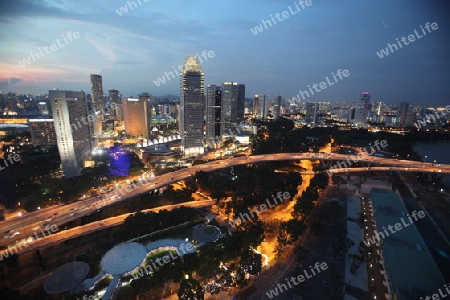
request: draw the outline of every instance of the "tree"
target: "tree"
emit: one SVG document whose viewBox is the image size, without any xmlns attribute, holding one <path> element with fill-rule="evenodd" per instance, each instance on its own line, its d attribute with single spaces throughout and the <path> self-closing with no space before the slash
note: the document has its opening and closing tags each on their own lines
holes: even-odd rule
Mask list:
<svg viewBox="0 0 450 300">
<path fill-rule="evenodd" d="M 204 293 L 201 286 L 199 282 L 193 279 L 183 279 L 180 284 L 180 288 L 177 294 L 179 296 L 180 300 L 203 300 L 204 298 Z"/>
</svg>

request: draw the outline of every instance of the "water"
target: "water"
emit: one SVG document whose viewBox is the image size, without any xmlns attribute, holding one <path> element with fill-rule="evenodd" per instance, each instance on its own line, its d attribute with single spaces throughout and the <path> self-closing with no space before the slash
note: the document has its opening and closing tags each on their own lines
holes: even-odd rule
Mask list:
<svg viewBox="0 0 450 300">
<path fill-rule="evenodd" d="M 428 162 L 434 163 L 436 160 L 436 163 L 450 164 L 450 143 L 418 143 L 414 148 L 415 151 L 419 153 L 422 157 L 423 161 Z M 444 175 L 444 177 L 441 182 L 446 185 L 450 190 L 450 175 Z"/>
<path fill-rule="evenodd" d="M 418 143 L 413 149 L 418 152 L 426 162 L 434 162 L 435 159 L 437 163 L 450 164 L 450 143 Z M 425 155 L 427 157 L 425 160 Z"/>
</svg>

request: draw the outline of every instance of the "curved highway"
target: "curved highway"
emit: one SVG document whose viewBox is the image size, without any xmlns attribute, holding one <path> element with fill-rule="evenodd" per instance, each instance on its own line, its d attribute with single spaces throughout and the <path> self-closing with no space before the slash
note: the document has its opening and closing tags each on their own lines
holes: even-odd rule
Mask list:
<svg viewBox="0 0 450 300">
<path fill-rule="evenodd" d="M 342 167 L 344 162 L 365 162 L 376 166 L 353 168 L 341 168 L 328 170 L 332 173 L 381 171 L 436 172 L 450 174 L 450 165 L 427 163 L 423 162 L 391 159 L 366 155 L 365 152 L 362 156 L 328 153 L 278 153 L 264 155 L 244 156 L 214 161 L 179 170 L 148 179 L 144 175 L 137 180 L 143 184 L 125 184 L 108 193 L 78 201 L 72 204 L 56 206 L 26 214 L 22 217 L 0 222 L 1 227 L 0 246 L 6 247 L 31 236 L 40 236 L 41 232 L 47 233 L 49 228 L 54 224 L 59 227 L 82 216 L 87 215 L 103 207 L 162 187 L 167 185 L 193 176 L 198 170 L 207 172 L 232 166 L 282 160 L 323 160 L 338 161 L 333 165 Z M 194 202 L 184 206 L 195 206 Z M 102 225 L 97 228 L 102 228 L 107 225 Z M 34 242 L 33 246 L 39 244 Z"/>
</svg>

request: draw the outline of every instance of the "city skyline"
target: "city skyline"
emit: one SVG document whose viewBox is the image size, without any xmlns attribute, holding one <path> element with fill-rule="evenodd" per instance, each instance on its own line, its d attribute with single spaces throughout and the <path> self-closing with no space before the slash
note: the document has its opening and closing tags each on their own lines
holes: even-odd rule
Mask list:
<svg viewBox="0 0 450 300">
<path fill-rule="evenodd" d="M 90 91 L 90 74 L 97 74 L 103 77 L 103 90 L 118 89 L 125 97 L 149 92 L 155 95 L 178 95 L 178 80 L 174 78 L 158 86 L 153 82 L 169 72 L 176 72 L 186 56 L 198 54 L 202 61 L 206 85 L 229 81 L 244 83 L 247 87 L 247 99 L 255 94 L 281 95 L 285 98 L 294 97 L 298 92 L 323 81 L 338 69 L 348 69 L 351 75 L 343 81 L 337 82 L 311 97 L 307 101 L 356 102 L 361 91 L 369 91 L 375 100 L 390 103 L 408 102 L 412 104 L 425 103 L 431 105 L 446 104 L 449 88 L 445 83 L 450 65 L 450 61 L 446 53 L 449 47 L 449 27 L 445 18 L 447 6 L 442 0 L 431 4 L 420 1 L 409 1 L 362 3 L 352 0 L 340 5 L 330 0 L 302 7 L 289 1 L 206 3 L 178 1 L 99 1 L 81 4 L 66 1 L 41 3 L 30 0 L 0 4 L 0 20 L 4 44 L 0 52 L 0 66 L 4 72 L 0 78 L 0 91 L 24 93 L 45 93 L 50 89 Z M 416 31 L 422 37 L 413 43 L 398 42 Z M 390 44 L 391 53 L 381 59 L 378 54 Z M 434 23 L 439 27 L 429 32 L 422 30 Z M 279 17 L 284 11 L 290 12 L 289 16 Z M 256 26 L 264 29 L 255 35 Z M 209 11 L 221 11 L 212 17 Z M 212 51 L 214 56 L 203 56 Z M 30 64 L 22 64 L 27 58 Z M 392 44 L 398 48 L 394 53 Z"/>
</svg>

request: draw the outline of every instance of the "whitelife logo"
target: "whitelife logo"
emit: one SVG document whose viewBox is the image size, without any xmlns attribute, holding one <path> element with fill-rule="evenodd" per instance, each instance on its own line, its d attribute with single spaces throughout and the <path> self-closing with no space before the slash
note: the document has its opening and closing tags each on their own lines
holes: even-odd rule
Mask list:
<svg viewBox="0 0 450 300">
<path fill-rule="evenodd" d="M 84 125 L 87 125 L 94 122 L 96 118 L 101 119 L 103 114 L 104 115 L 106 114 L 105 110 L 102 108 L 101 114 L 97 114 L 97 113 L 90 114 L 86 117 L 82 116 L 80 119 L 76 118 L 76 123 L 74 123 L 70 124 L 71 128 L 75 131 L 81 128 L 82 126 L 83 125 L 79 122 L 81 121 Z M 111 103 L 106 104 L 106 109 L 108 110 L 115 111 L 117 107 L 116 103 L 113 102 Z"/>
<path fill-rule="evenodd" d="M 27 239 L 22 239 L 23 242 L 18 245 L 13 246 L 11 245 L 8 246 L 7 250 L 0 254 L 0 261 L 9 257 L 9 255 L 18 254 L 22 249 L 22 247 L 26 248 L 30 245 L 35 243 L 38 240 L 52 234 L 56 233 L 58 230 L 58 226 L 54 224 L 55 225 L 48 226 L 50 225 L 46 225 L 44 228 L 40 227 L 40 232 L 42 235 L 42 237 L 40 237 L 38 232 L 34 231 L 33 236 L 34 234 L 34 237 L 32 236 Z M 29 243 L 28 241 L 31 237 L 31 241 Z"/>
<path fill-rule="evenodd" d="M 416 222 L 420 219 L 416 218 L 418 217 L 421 219 L 425 217 L 425 212 L 423 211 L 418 211 L 420 212 L 413 211 L 410 217 L 408 213 L 407 215 L 410 222 L 411 223 L 406 223 L 404 219 L 402 217 L 401 219 L 401 223 L 396 223 L 394 226 L 390 225 L 388 227 L 389 231 L 393 234 L 399 231 L 404 228 L 409 226 L 413 223 L 413 219 L 412 221 L 411 216 L 413 217 Z M 382 227 L 383 231 L 376 231 L 376 233 L 374 237 L 366 239 L 368 240 L 364 242 L 368 248 L 372 243 L 372 245 L 390 236 L 387 230 L 384 226 Z M 405 227 L 402 227 L 402 223 L 403 225 Z"/>
<path fill-rule="evenodd" d="M 169 263 L 174 261 L 178 258 L 183 256 L 188 253 L 191 253 L 195 248 L 189 243 L 183 243 L 178 246 L 177 251 L 178 256 L 175 256 L 171 250 L 169 254 L 162 257 L 159 257 L 154 260 L 153 259 L 144 267 L 139 268 L 139 271 L 133 274 L 132 275 L 135 280 L 140 278 L 145 275 L 149 275 L 157 271 L 161 267 Z M 155 265 L 158 264 L 158 266 Z"/>
<path fill-rule="evenodd" d="M 402 45 L 400 41 L 401 40 L 405 46 L 408 45 L 416 40 L 416 38 L 419 39 L 427 35 L 427 34 L 424 28 L 420 25 L 421 30 L 424 35 L 420 35 L 417 31 L 418 30 L 414 30 L 414 34 L 410 34 L 407 38 L 409 42 L 406 41 L 406 37 L 402 36 L 400 40 L 396 38 L 397 43 L 400 48 L 402 48 Z M 392 44 L 388 43 L 387 47 L 376 53 L 380 59 L 384 58 L 384 57 L 389 55 L 389 54 L 399 50 L 396 44 Z M 431 33 L 430 26 L 432 30 L 436 30 L 439 28 L 437 23 L 435 22 L 432 23 L 428 22 L 425 25 L 426 30 L 427 28 L 428 33 Z"/>
<path fill-rule="evenodd" d="M 173 66 L 173 71 L 174 72 L 170 71 L 169 72 L 165 71 L 164 75 L 158 78 L 156 79 L 158 80 L 153 80 L 154 84 L 158 87 L 163 84 L 170 81 L 178 76 L 179 76 L 183 69 L 183 66 L 179 64 L 177 67 Z M 214 58 L 215 54 L 213 50 L 204 50 L 203 49 L 201 57 L 198 53 L 196 55 L 198 58 L 201 64 L 203 64 L 202 56 L 205 60 L 205 62 L 208 61 L 208 58 Z M 166 80 L 167 77 L 167 82 Z"/>
<path fill-rule="evenodd" d="M 289 192 L 278 192 L 277 194 L 277 198 L 273 195 L 272 194 L 273 203 L 268 199 L 266 199 L 267 206 L 266 204 L 262 204 L 258 206 L 254 206 L 252 211 L 250 211 L 250 215 L 246 213 L 240 213 L 239 216 L 232 221 L 229 221 L 229 224 L 233 227 L 234 227 L 245 222 L 247 217 L 248 222 L 249 221 L 251 220 L 255 217 L 254 213 L 258 214 L 268 209 L 268 208 L 272 208 L 279 204 L 280 204 L 291 197 Z M 280 202 L 277 201 L 279 200 Z"/>
<path fill-rule="evenodd" d="M 9 154 L 8 154 L 7 158 L 5 158 L 3 159 L 4 167 L 0 164 L 0 171 L 1 171 L 14 164 L 15 162 L 19 162 L 20 160 L 20 155 L 18 154 L 13 154 L 15 155 Z"/>
<path fill-rule="evenodd" d="M 320 84 L 313 83 L 312 87 L 308 84 L 308 88 L 311 94 L 311 95 L 306 91 L 299 90 L 299 94 L 291 99 L 287 101 L 291 104 L 301 103 L 300 95 L 301 95 L 303 100 L 307 99 L 308 98 L 313 95 L 314 95 L 314 93 L 313 88 L 317 93 L 325 89 L 328 87 L 333 85 L 338 82 L 337 76 L 342 80 L 347 77 L 350 76 L 350 72 L 346 69 L 342 71 L 340 68 L 338 71 L 337 69 L 336 76 L 333 71 L 332 73 L 331 73 L 333 77 L 334 81 L 334 82 L 330 81 L 330 80 L 327 75 L 326 78 L 326 82 L 320 82 Z"/>
<path fill-rule="evenodd" d="M 138 0 L 137 1 L 138 3 L 138 4 L 134 1 L 127 1 L 127 3 L 125 6 L 121 7 L 118 9 L 116 9 L 116 13 L 120 16 L 121 16 L 124 14 L 128 13 L 128 8 L 129 8 L 131 12 L 133 9 L 138 7 L 138 5 L 140 6 L 142 5 L 141 0 Z M 147 2 L 150 0 L 142 0 L 145 4 Z"/>
<path fill-rule="evenodd" d="M 277 12 L 275 15 L 276 19 L 280 22 L 296 14 L 301 11 L 299 5 L 301 6 L 303 10 L 307 7 L 311 6 L 313 1 L 309 0 L 303 1 L 304 0 L 300 0 L 297 2 L 299 3 L 295 2 L 294 3 L 296 10 L 293 10 L 291 6 L 287 6 L 289 11 L 283 11 L 281 14 Z M 277 24 L 277 23 L 273 16 L 269 15 L 271 20 L 262 20 L 262 21 L 259 25 L 252 28 L 249 30 L 255 35 L 259 34 L 257 33 L 262 33 L 264 30 Z"/>
<path fill-rule="evenodd" d="M 310 270 L 309 274 L 306 269 L 303 270 L 303 274 L 301 274 L 296 277 L 291 276 L 291 278 L 285 278 L 286 284 L 280 283 L 277 284 L 277 287 L 265 293 L 271 299 L 292 288 L 300 283 L 306 281 L 304 280 L 309 279 L 316 275 L 317 275 L 322 271 L 328 269 L 328 265 L 324 262 L 319 264 L 319 262 L 316 262 L 314 266 L 315 267 L 309 266 Z M 291 285 L 291 281 L 295 285 L 293 286 Z"/>
<path fill-rule="evenodd" d="M 450 113 L 450 105 L 448 105 L 445 107 L 445 111 L 439 111 L 437 110 L 433 113 L 435 114 L 426 114 L 423 120 L 418 120 L 414 125 L 416 128 L 421 129 L 422 127 L 426 127 L 428 124 L 429 123 L 435 123 L 440 119 L 444 117 L 449 113 Z M 439 114 L 440 113 L 443 115 L 439 116 Z"/>
<path fill-rule="evenodd" d="M 449 294 L 444 294 L 441 288 L 438 289 L 439 294 L 436 293 L 431 296 L 425 296 L 425 298 L 421 297 L 419 298 L 422 300 L 422 299 L 427 300 L 439 300 L 444 298 L 450 295 L 450 289 L 448 285 L 446 284 L 444 284 L 445 291 Z"/>
<path fill-rule="evenodd" d="M 334 174 L 330 171 L 336 169 L 345 169 L 349 167 L 354 163 L 359 161 L 360 160 L 364 159 L 364 155 L 363 152 L 360 152 L 356 155 L 351 155 L 350 158 L 345 161 L 341 161 L 337 163 L 332 167 L 328 170 L 326 171 L 329 176 L 331 176 Z M 369 156 L 373 154 L 377 151 L 381 151 L 380 146 L 384 148 L 388 146 L 388 144 L 386 140 L 381 140 L 383 141 L 376 140 L 373 146 L 369 142 L 369 147 L 371 152 L 369 153 L 365 146 L 362 150 Z"/>
<path fill-rule="evenodd" d="M 56 39 L 56 43 L 51 44 L 49 47 L 45 46 L 44 46 L 42 50 L 39 46 L 38 49 L 38 53 L 36 53 L 30 52 L 30 54 L 27 58 L 22 60 L 23 61 L 19 61 L 19 63 L 21 67 L 25 67 L 31 64 L 33 59 L 33 63 L 45 56 L 43 52 L 43 49 L 47 55 L 61 48 L 62 48 L 80 37 L 80 35 L 78 31 L 73 32 L 73 34 L 70 30 L 66 35 L 62 35 L 64 42 L 65 43 L 61 43 L 59 39 L 60 38 Z"/>
</svg>

